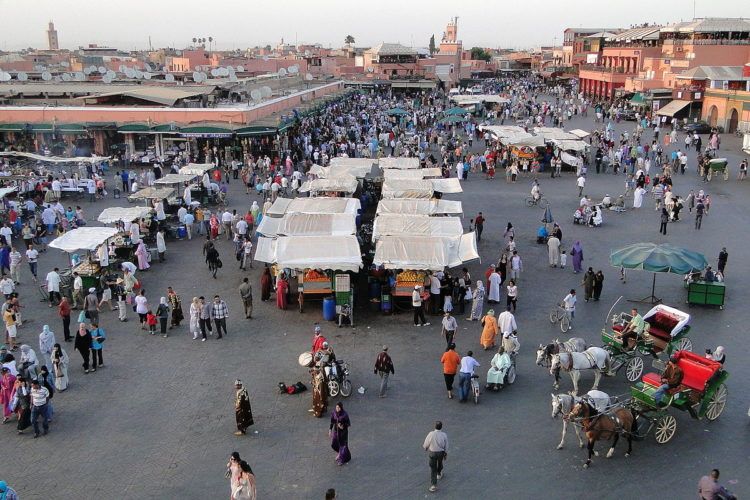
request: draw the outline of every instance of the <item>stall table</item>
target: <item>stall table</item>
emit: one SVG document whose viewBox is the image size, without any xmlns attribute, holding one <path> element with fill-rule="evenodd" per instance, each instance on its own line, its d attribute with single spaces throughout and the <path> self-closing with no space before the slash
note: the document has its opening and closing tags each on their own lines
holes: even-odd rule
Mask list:
<svg viewBox="0 0 750 500">
<path fill-rule="evenodd" d="M 722 310 L 725 302 L 725 282 L 691 281 L 687 283 L 688 295 L 687 302 L 691 304 L 719 306 Z"/>
</svg>

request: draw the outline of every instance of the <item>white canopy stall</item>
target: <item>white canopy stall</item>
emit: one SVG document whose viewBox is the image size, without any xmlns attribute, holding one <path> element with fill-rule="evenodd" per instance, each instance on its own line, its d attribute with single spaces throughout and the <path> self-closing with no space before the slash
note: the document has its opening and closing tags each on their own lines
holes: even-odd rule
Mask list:
<svg viewBox="0 0 750 500">
<path fill-rule="evenodd" d="M 375 255 L 373 262 L 376 265 L 381 265 L 388 269 L 430 270 L 441 271 L 447 268 L 459 266 L 468 261 L 479 258 L 476 245 L 475 232 L 456 237 L 410 236 L 403 235 L 395 236 L 384 236 L 377 240 Z"/>
<path fill-rule="evenodd" d="M 150 207 L 136 207 L 110 207 L 103 210 L 98 217 L 97 220 L 102 223 L 107 224 L 115 223 L 120 221 L 125 222 L 133 221 L 148 216 L 152 210 Z"/>
<path fill-rule="evenodd" d="M 432 216 L 439 215 L 463 215 L 462 202 L 458 201 L 439 199 L 424 200 L 422 199 L 386 199 L 379 202 L 376 212 L 378 216 L 385 214 L 424 215 L 428 215 Z"/>
<path fill-rule="evenodd" d="M 17 191 L 17 186 L 12 186 L 14 187 L 6 187 L 0 188 L 0 199 L 5 198 L 7 195 Z"/>
<path fill-rule="evenodd" d="M 438 179 L 427 179 L 432 185 L 433 192 L 447 193 L 451 194 L 464 192 L 459 179 L 455 178 L 442 178 Z"/>
<path fill-rule="evenodd" d="M 95 163 L 105 161 L 110 159 L 110 157 L 102 157 L 98 156 L 86 157 L 67 157 L 45 156 L 27 152 L 13 151 L 0 151 L 0 156 L 5 156 L 9 157 L 13 156 L 18 157 L 23 157 L 42 162 L 57 163 Z"/>
<path fill-rule="evenodd" d="M 356 234 L 355 216 L 346 213 L 338 214 L 287 214 L 280 218 L 276 217 L 264 217 L 256 230 L 265 237 L 290 236 L 340 236 Z"/>
<path fill-rule="evenodd" d="M 385 170 L 390 169 L 397 169 L 402 170 L 417 169 L 421 166 L 418 158 L 410 157 L 384 157 L 379 159 L 378 163 L 381 169 Z"/>
<path fill-rule="evenodd" d="M 183 167 L 179 169 L 179 174 L 198 176 L 202 176 L 206 172 L 211 170 L 216 167 L 212 163 L 203 164 L 199 164 L 189 163 L 188 165 Z"/>
<path fill-rule="evenodd" d="M 161 178 L 154 181 L 154 184 L 162 185 L 179 184 L 191 181 L 196 178 L 198 174 L 176 174 L 170 173 Z"/>
<path fill-rule="evenodd" d="M 339 176 L 322 178 L 304 182 L 298 191 L 303 192 L 310 192 L 313 196 L 319 193 L 332 192 L 342 192 L 349 195 L 353 194 L 359 186 L 358 180 L 352 175 L 346 174 Z"/>
<path fill-rule="evenodd" d="M 432 198 L 434 192 L 431 180 L 417 179 L 387 179 L 383 182 L 382 191 L 382 199 L 388 199 L 407 198 L 428 199 Z"/>
<path fill-rule="evenodd" d="M 277 198 L 266 214 L 271 217 L 280 217 L 286 214 L 298 213 L 305 214 L 330 214 L 345 213 L 357 216 L 356 215 L 361 206 L 360 200 L 352 198 L 337 198 L 322 197 L 318 198 Z"/>
<path fill-rule="evenodd" d="M 57 238 L 49 243 L 49 247 L 59 249 L 65 252 L 70 253 L 80 250 L 94 251 L 111 237 L 115 236 L 118 232 L 115 228 L 105 227 L 82 227 L 67 232 Z"/>
<path fill-rule="evenodd" d="M 438 237 L 460 237 L 463 233 L 463 227 L 460 217 L 432 217 L 428 215 L 384 214 L 376 217 L 374 222 L 373 233 L 373 240 L 375 241 L 384 236 L 407 235 L 420 235 Z"/>
<path fill-rule="evenodd" d="M 406 170 L 388 169 L 383 172 L 384 177 L 386 180 L 395 179 L 424 179 L 442 177 L 442 172 L 440 168 L 422 168 L 424 169 Z"/>
<path fill-rule="evenodd" d="M 556 139 L 551 141 L 561 149 L 565 151 L 569 151 L 582 152 L 587 150 L 589 146 L 587 143 L 581 140 L 564 140 Z"/>
<path fill-rule="evenodd" d="M 255 258 L 258 261 L 275 264 L 279 267 L 299 270 L 308 269 L 351 271 L 357 272 L 362 266 L 359 244 L 356 237 L 352 235 L 336 236 L 301 236 L 270 238 L 259 238 Z"/>
<path fill-rule="evenodd" d="M 334 157 L 330 161 L 328 167 L 321 167 L 323 174 L 315 174 L 321 177 L 332 177 L 344 175 L 351 175 L 357 178 L 363 178 L 372 173 L 373 169 L 377 162 L 377 159 L 365 158 Z"/>
</svg>

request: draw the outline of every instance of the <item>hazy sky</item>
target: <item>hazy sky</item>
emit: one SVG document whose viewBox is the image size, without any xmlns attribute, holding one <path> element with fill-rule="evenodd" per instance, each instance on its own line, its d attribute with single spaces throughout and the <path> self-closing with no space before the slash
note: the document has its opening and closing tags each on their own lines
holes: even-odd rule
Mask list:
<svg viewBox="0 0 750 500">
<path fill-rule="evenodd" d="M 692 19 L 694 2 L 690 0 L 378 0 L 373 1 L 347 0 L 214 0 L 208 1 L 178 0 L 0 0 L 0 49 L 7 50 L 29 47 L 46 48 L 46 28 L 49 20 L 53 20 L 58 31 L 61 48 L 74 48 L 91 42 L 126 49 L 147 48 L 150 35 L 153 47 L 170 46 L 180 48 L 190 45 L 192 37 L 213 36 L 219 50 L 277 43 L 283 37 L 287 43 L 318 42 L 326 46 L 340 46 L 348 33 L 355 37 L 357 46 L 370 46 L 385 41 L 425 47 L 432 33 L 438 41 L 451 16 L 459 16 L 459 36 L 465 46 L 506 47 L 530 47 L 561 42 L 563 28 L 569 27 L 627 27 L 635 23 L 651 22 L 666 23 Z M 695 0 L 696 17 L 750 17 L 750 2 L 746 0 Z"/>
</svg>

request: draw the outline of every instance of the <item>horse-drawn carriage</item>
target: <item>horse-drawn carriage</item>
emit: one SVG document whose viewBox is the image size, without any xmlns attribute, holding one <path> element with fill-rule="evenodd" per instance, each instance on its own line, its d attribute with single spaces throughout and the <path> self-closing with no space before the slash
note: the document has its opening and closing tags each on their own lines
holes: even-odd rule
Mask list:
<svg viewBox="0 0 750 500">
<path fill-rule="evenodd" d="M 728 160 L 725 158 L 714 158 L 708 161 L 706 176 L 706 180 L 710 181 L 714 175 L 722 175 L 725 181 L 729 179 L 730 170 L 728 164 Z"/>
<path fill-rule="evenodd" d="M 650 355 L 656 358 L 663 352 L 668 356 L 674 351 L 680 350 L 687 351 L 692 350 L 692 343 L 688 337 L 690 329 L 689 323 L 690 315 L 682 311 L 659 303 L 643 316 L 645 325 L 643 332 L 639 333 L 634 346 L 624 346 L 619 336 L 632 319 L 631 315 L 624 312 L 613 316 L 611 326 L 602 330 L 601 339 L 604 344 L 603 348 L 609 352 L 611 361 L 609 369 L 609 375 L 615 375 L 624 365 L 627 381 L 634 382 L 639 380 L 643 372 L 644 363 L 642 355 Z"/>
<path fill-rule="evenodd" d="M 654 394 L 661 384 L 661 375 L 657 373 L 647 373 L 640 382 L 631 388 L 631 400 L 628 405 L 636 416 L 636 428 L 633 433 L 635 439 L 643 439 L 653 430 L 657 443 L 662 444 L 668 442 L 675 434 L 677 427 L 677 420 L 667 411 L 670 407 L 689 412 L 694 419 L 706 418 L 711 421 L 716 420 L 724 410 L 727 401 L 728 391 L 724 383 L 729 375 L 718 362 L 688 351 L 677 351 L 673 355 L 677 360 L 677 364 L 682 371 L 683 377 L 679 386 L 669 391 L 665 405 L 659 405 L 654 398 Z"/>
</svg>

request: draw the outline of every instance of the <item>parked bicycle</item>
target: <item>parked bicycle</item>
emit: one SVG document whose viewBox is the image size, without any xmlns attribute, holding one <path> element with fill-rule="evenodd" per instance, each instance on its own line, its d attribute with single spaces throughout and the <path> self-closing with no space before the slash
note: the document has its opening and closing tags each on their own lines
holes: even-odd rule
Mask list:
<svg viewBox="0 0 750 500">
<path fill-rule="evenodd" d="M 563 333 L 567 332 L 570 327 L 570 317 L 568 313 L 565 309 L 563 304 L 557 304 L 553 310 L 549 314 L 549 319 L 552 324 L 559 323 L 560 328 Z"/>
</svg>

